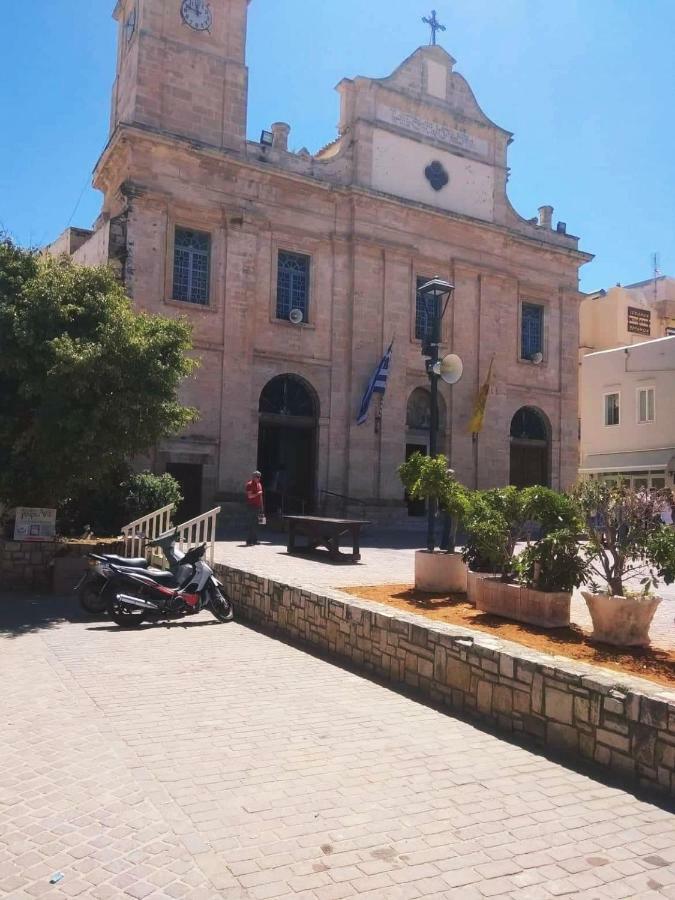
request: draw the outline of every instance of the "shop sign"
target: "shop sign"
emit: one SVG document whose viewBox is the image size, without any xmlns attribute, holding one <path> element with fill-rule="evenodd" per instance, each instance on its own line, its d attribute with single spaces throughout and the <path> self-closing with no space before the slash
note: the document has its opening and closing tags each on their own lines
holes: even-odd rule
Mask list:
<svg viewBox="0 0 675 900">
<path fill-rule="evenodd" d="M 651 334 L 651 314 L 650 310 L 632 307 L 628 307 L 628 324 L 627 328 L 628 332 L 648 336 Z"/>
</svg>

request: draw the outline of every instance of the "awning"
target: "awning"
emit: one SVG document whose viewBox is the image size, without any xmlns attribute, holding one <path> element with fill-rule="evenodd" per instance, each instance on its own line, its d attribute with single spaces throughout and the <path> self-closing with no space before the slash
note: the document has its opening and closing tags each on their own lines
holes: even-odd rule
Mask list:
<svg viewBox="0 0 675 900">
<path fill-rule="evenodd" d="M 589 454 L 584 458 L 582 466 L 579 470 L 581 474 L 618 473 L 636 471 L 675 471 L 675 447 L 655 450 L 629 451 L 601 454 Z"/>
</svg>

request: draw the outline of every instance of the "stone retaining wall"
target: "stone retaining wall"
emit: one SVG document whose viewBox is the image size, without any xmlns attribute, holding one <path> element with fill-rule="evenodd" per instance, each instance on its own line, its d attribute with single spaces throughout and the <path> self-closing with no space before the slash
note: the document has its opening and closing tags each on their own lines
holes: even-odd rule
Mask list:
<svg viewBox="0 0 675 900">
<path fill-rule="evenodd" d="M 526 736 L 542 746 L 603 765 L 627 778 L 675 796 L 675 692 L 647 681 L 544 654 L 457 626 L 438 623 L 327 589 L 319 595 L 297 586 L 275 582 L 247 572 L 220 565 L 215 567 L 233 601 L 237 618 L 288 638 L 306 643 L 397 684 L 406 684 L 433 702 L 447 706 L 463 714 L 481 718 L 506 731 Z"/>
<path fill-rule="evenodd" d="M 113 553 L 124 554 L 124 541 L 117 539 L 99 540 L 95 538 L 90 541 L 69 541 L 29 542 L 0 539 L 0 589 L 54 590 L 58 593 L 65 593 L 71 591 L 86 566 L 86 554 L 90 552 Z"/>
<path fill-rule="evenodd" d="M 11 589 L 24 588 L 42 590 L 51 588 L 51 565 L 56 554 L 58 544 L 54 542 L 38 542 L 8 541 L 0 538 L 0 584 L 3 589 Z"/>
</svg>

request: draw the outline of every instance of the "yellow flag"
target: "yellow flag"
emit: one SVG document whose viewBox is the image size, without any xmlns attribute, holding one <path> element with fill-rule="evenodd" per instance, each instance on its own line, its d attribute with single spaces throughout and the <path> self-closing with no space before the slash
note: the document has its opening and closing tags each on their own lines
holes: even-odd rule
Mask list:
<svg viewBox="0 0 675 900">
<path fill-rule="evenodd" d="M 480 390 L 475 403 L 473 415 L 469 423 L 468 431 L 473 434 L 477 434 L 481 432 L 483 427 L 487 401 L 492 378 L 494 359 L 493 355 L 489 368 L 486 380 Z"/>
</svg>

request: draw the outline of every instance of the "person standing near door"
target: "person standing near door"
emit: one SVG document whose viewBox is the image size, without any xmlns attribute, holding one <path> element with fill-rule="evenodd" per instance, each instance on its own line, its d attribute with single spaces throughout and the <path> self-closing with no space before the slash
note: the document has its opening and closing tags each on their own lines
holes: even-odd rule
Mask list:
<svg viewBox="0 0 675 900">
<path fill-rule="evenodd" d="M 252 475 L 251 479 L 245 485 L 247 517 L 247 525 L 248 527 L 246 545 L 251 546 L 258 544 L 257 534 L 257 530 L 260 518 L 264 515 L 264 498 L 263 487 L 261 481 L 261 472 L 256 470 Z"/>
</svg>

